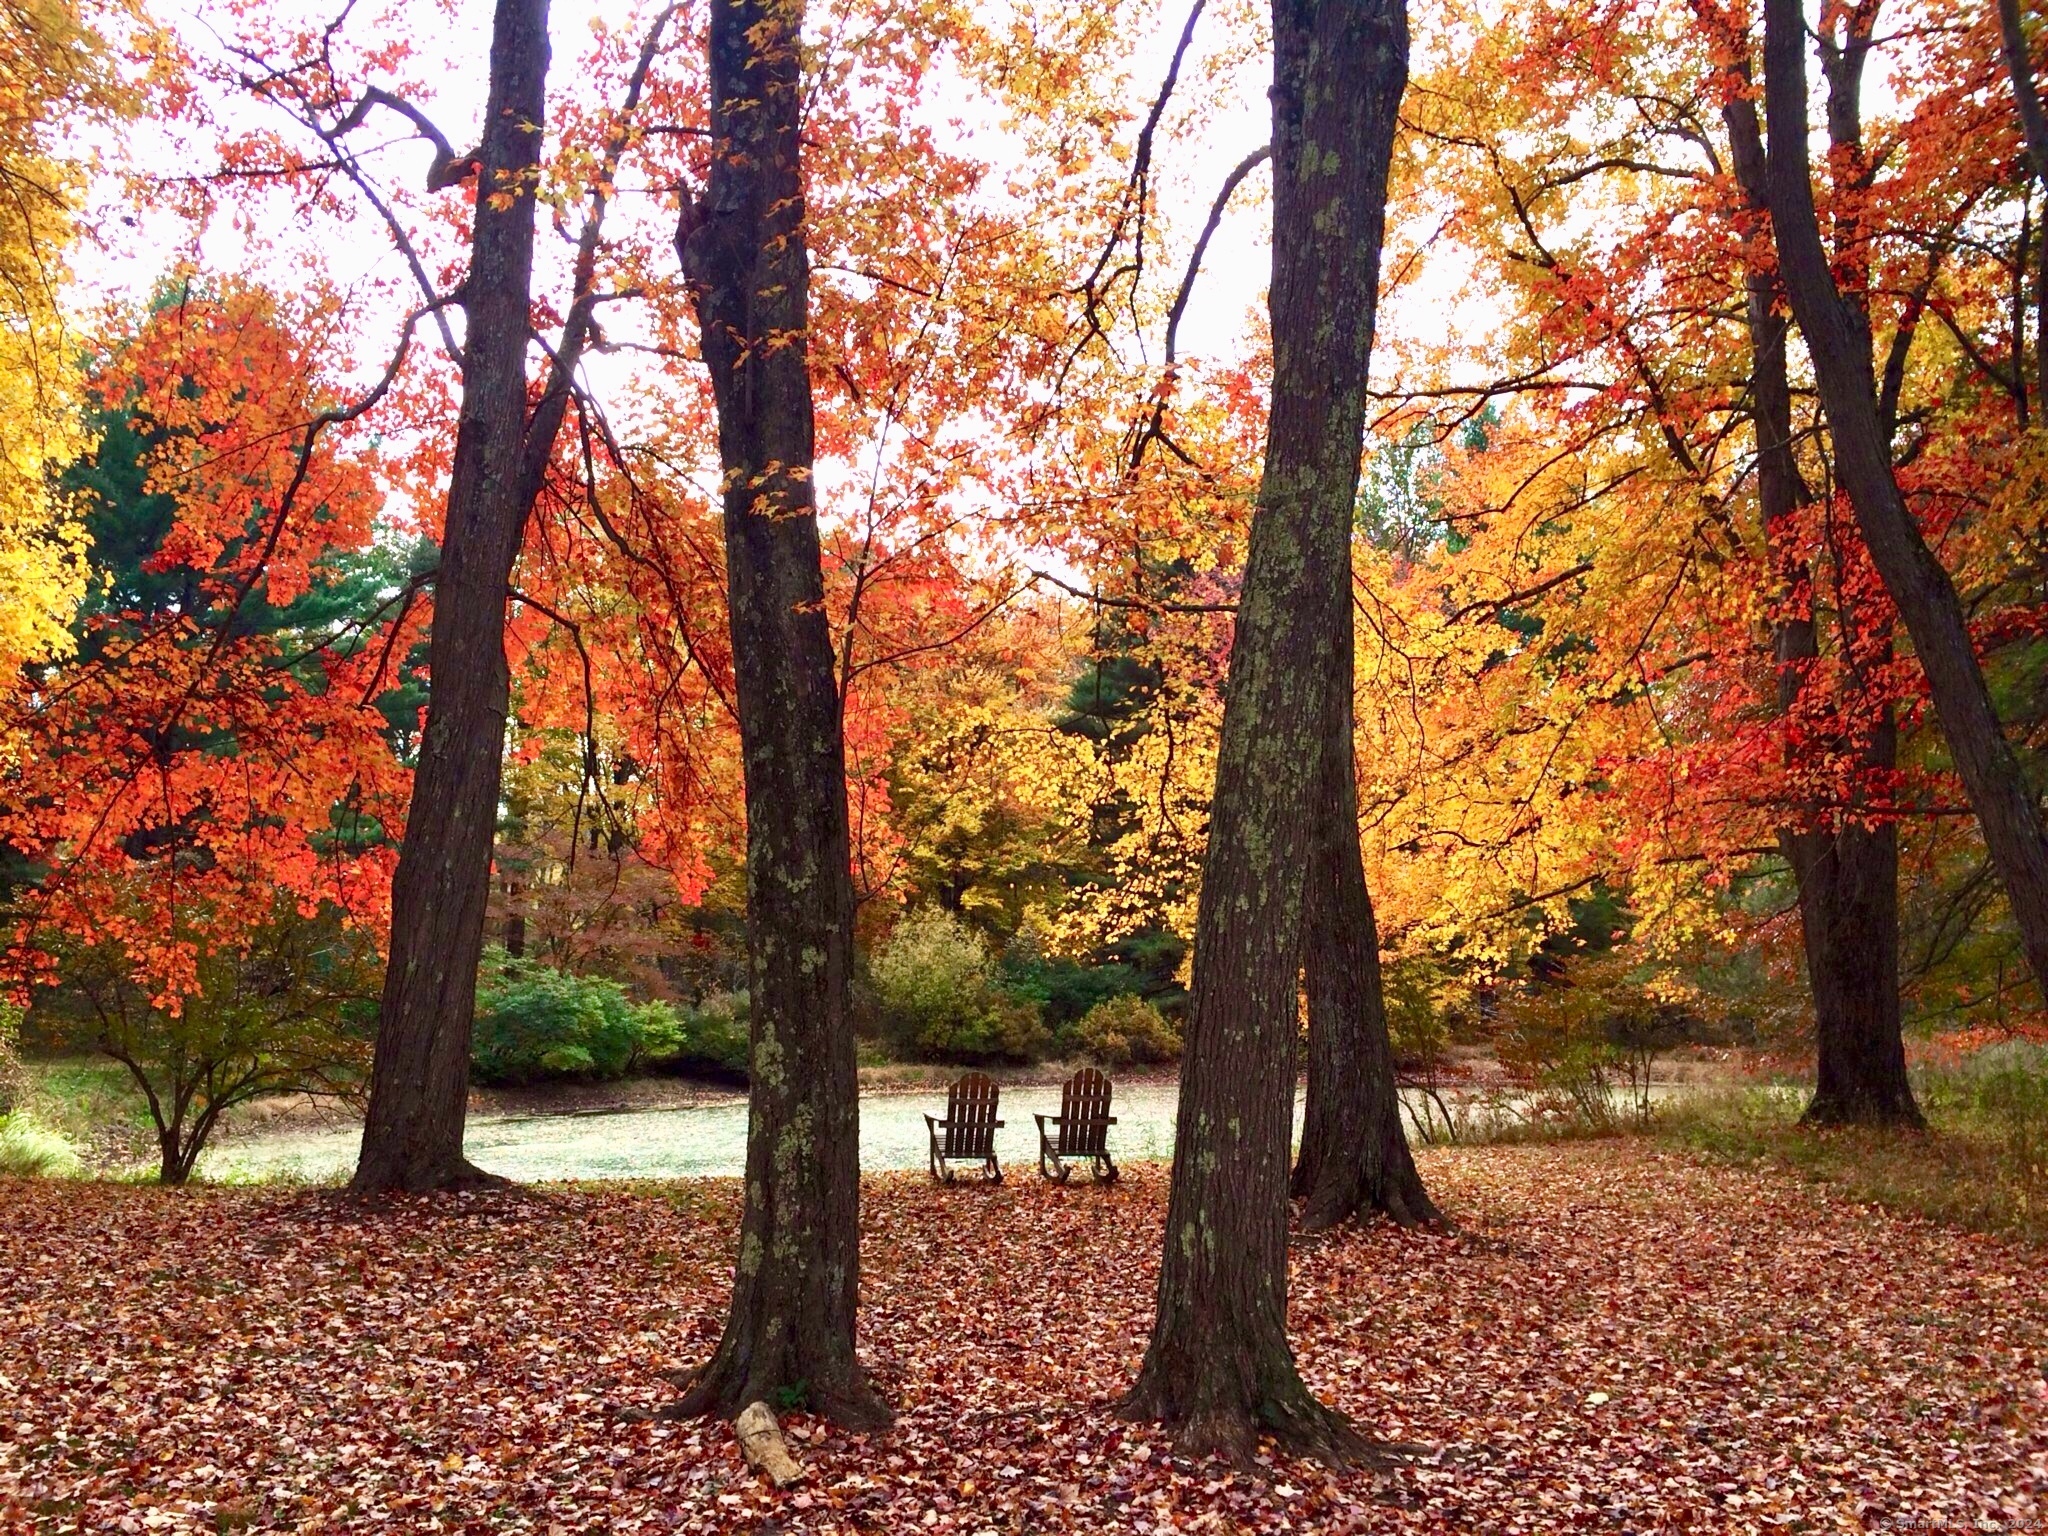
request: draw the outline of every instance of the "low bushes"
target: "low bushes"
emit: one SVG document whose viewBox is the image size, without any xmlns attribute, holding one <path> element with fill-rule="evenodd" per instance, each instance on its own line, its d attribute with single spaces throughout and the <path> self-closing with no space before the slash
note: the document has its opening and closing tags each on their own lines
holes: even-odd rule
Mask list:
<svg viewBox="0 0 2048 1536">
<path fill-rule="evenodd" d="M 488 953 L 480 976 L 471 1070 L 477 1081 L 493 1084 L 527 1084 L 551 1078 L 611 1079 L 647 1070 L 691 1071 L 743 1079 L 747 1060 L 746 994 L 717 995 L 695 1008 L 679 1009 L 664 1002 L 634 1003 L 622 985 L 608 978 L 578 975 L 494 950 Z"/>
<path fill-rule="evenodd" d="M 176 1186 L 187 1182 L 224 1116 L 265 1095 L 297 1093 L 350 1097 L 359 1092 L 370 1055 L 382 965 L 370 936 L 330 905 L 309 914 L 281 896 L 265 921 L 245 931 L 238 944 L 201 946 L 193 955 L 192 986 L 173 1009 L 139 978 L 128 953 L 113 938 L 57 945 L 58 983 L 39 990 L 25 1026 L 31 1040 L 46 1049 L 95 1051 L 122 1065 L 145 1100 L 161 1183 Z"/>
<path fill-rule="evenodd" d="M 674 1047 L 652 1057 L 653 1064 L 664 1069 L 732 1079 L 744 1084 L 748 1074 L 750 1019 L 747 991 L 711 993 L 695 1006 L 675 1012 L 680 1031 Z"/>
<path fill-rule="evenodd" d="M 642 1036 L 642 1026 L 622 987 L 610 980 L 578 976 L 521 960 L 492 965 L 488 958 L 480 984 L 472 1051 L 473 1076 L 486 1083 L 525 1083 L 548 1077 L 619 1077 L 630 1067 Z"/>
<path fill-rule="evenodd" d="M 1179 1059 L 1183 1041 L 1173 1023 L 1137 996 L 1121 995 L 1099 1003 L 1084 1015 L 1075 1029 L 1075 1043 L 1083 1054 L 1105 1066 L 1123 1066 L 1170 1063 Z"/>
<path fill-rule="evenodd" d="M 1183 996 L 1167 976 L 1162 987 L 1148 962 L 1182 953 L 1170 935 L 1141 949 L 1135 941 L 1096 964 L 1044 955 L 1021 929 L 999 961 L 979 932 L 942 908 L 928 907 L 906 916 L 870 954 L 862 993 L 865 1025 L 896 1060 L 976 1064 L 1037 1062 L 1051 1056 L 1083 1056 L 1113 1067 L 1178 1061 L 1182 1045 L 1175 1023 L 1143 995 Z"/>
<path fill-rule="evenodd" d="M 1019 929 L 1004 953 L 1001 984 L 1013 994 L 1036 1001 L 1062 1052 L 1073 1046 L 1073 1028 L 1096 1006 L 1123 995 L 1144 997 L 1169 1016 L 1188 999 L 1178 979 L 1187 948 L 1178 937 L 1161 929 L 1128 936 L 1097 950 L 1087 959 L 1045 954 L 1030 929 Z"/>
<path fill-rule="evenodd" d="M 1654 1113 L 1652 1073 L 1657 1057 L 1696 1037 L 1701 1022 L 1685 1008 L 1658 999 L 1618 955 L 1601 954 L 1543 973 L 1502 1004 L 1505 1027 L 1495 1039 L 1495 1051 L 1510 1080 L 1533 1095 L 1530 1115 L 1599 1133 L 1648 1124 Z"/>
<path fill-rule="evenodd" d="M 871 957 L 869 969 L 883 1038 L 901 1057 L 965 1062 L 1028 1061 L 1041 1057 L 1051 1042 L 1037 1003 L 1001 988 L 986 943 L 956 918 L 939 908 L 929 908 L 905 918 Z"/>
<path fill-rule="evenodd" d="M 1004 965 L 981 935 L 957 917 L 935 906 L 907 915 L 871 953 L 856 986 L 857 1017 L 888 1059 L 955 1064 L 1029 1063 L 1053 1054 L 1086 1056 L 1111 1067 L 1177 1061 L 1182 1043 L 1173 1021 L 1129 991 L 1144 977 L 1121 963 L 1088 968 L 1069 962 Z M 634 1001 L 624 984 L 606 977 L 572 973 L 492 947 L 480 970 L 471 1073 L 480 1084 L 525 1085 L 553 1079 L 609 1080 L 637 1073 L 671 1071 L 745 1081 L 749 1023 L 747 993 L 715 993 L 693 1007 Z M 1050 1018 L 1093 990 L 1092 1003 L 1052 1028 Z M 1048 978 L 1058 982 L 1059 1009 L 1039 989 Z"/>
<path fill-rule="evenodd" d="M 1092 1008 L 1117 996 L 1139 991 L 1145 979 L 1130 966 L 1115 962 L 1091 965 L 1069 958 L 1048 958 L 1034 955 L 1021 961 L 1007 959 L 1001 970 L 1003 987 L 1015 997 L 1035 1003 L 1048 1027 L 1064 1039 Z"/>
</svg>

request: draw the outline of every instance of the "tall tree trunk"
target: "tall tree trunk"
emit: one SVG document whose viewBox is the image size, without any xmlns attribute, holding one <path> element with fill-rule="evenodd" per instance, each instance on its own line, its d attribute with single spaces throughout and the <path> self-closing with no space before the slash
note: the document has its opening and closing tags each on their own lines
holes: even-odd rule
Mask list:
<svg viewBox="0 0 2048 1536">
<path fill-rule="evenodd" d="M 1323 758 L 1349 621 L 1350 531 L 1362 449 L 1363 413 L 1391 141 L 1406 73 L 1407 33 L 1403 0 L 1274 0 L 1274 227 L 1270 301 L 1274 378 L 1265 459 L 1232 649 L 1210 832 L 1198 912 L 1192 998 L 1154 1332 L 1124 1413 L 1167 1422 L 1186 1449 L 1248 1457 L 1262 1428 L 1289 1450 L 1343 1462 L 1367 1449 L 1346 1421 L 1313 1399 L 1298 1375 L 1286 1332 L 1289 1143 L 1306 869 L 1325 804 Z"/>
<path fill-rule="evenodd" d="M 1998 0 L 2003 56 L 2026 143 L 2030 168 L 2044 191 L 2048 193 L 2048 111 L 2044 111 L 2027 49 L 2019 0 Z M 2044 209 L 2035 288 L 2036 318 L 2036 394 L 2044 412 L 2048 412 L 2048 207 Z M 2016 383 L 2024 372 L 2016 369 Z"/>
<path fill-rule="evenodd" d="M 1810 1124 L 1922 1125 L 1923 1121 L 1908 1080 L 1901 1028 L 1897 968 L 1899 944 L 1896 824 L 1874 827 L 1846 826 L 1836 833 L 1786 833 L 1783 838 L 1800 884 L 1803 938 L 1817 1025 L 1817 1087 L 1803 1118 Z"/>
<path fill-rule="evenodd" d="M 734 1413 L 752 1402 L 802 1392 L 814 1408 L 851 1427 L 879 1427 L 891 1417 L 857 1362 L 854 1345 L 858 1274 L 857 1078 L 849 993 L 853 910 L 841 716 L 825 602 L 812 478 L 814 418 L 807 359 L 808 274 L 800 164 L 802 0 L 716 0 L 709 19 L 713 152 L 706 196 L 685 211 L 676 244 L 693 291 L 718 414 L 728 588 L 748 827 L 747 888 L 751 991 L 750 1114 L 744 1211 L 732 1302 L 722 1341 L 677 1411 Z"/>
<path fill-rule="evenodd" d="M 1897 828 L 1842 820 L 1824 829 L 1809 819 L 1780 829 L 1779 840 L 1797 884 L 1804 949 L 1816 1023 L 1817 1089 L 1804 1117 L 1812 1123 L 1922 1123 L 1906 1074 L 1898 981 Z M 1759 498 L 1767 550 L 1782 606 L 1772 622 L 1779 711 L 1795 709 L 1819 650 L 1812 608 L 1810 568 L 1793 543 L 1795 515 L 1809 498 L 1794 452 L 1787 350 L 1787 325 L 1773 272 L 1751 268 L 1746 277 Z M 1738 97 L 1724 109 L 1737 177 L 1757 217 L 1768 217 L 1766 157 L 1754 104 Z M 1845 743 L 1864 772 L 1889 770 L 1896 762 L 1896 727 L 1888 705 L 1879 721 L 1859 742 Z"/>
<path fill-rule="evenodd" d="M 2048 190 L 2048 112 L 2044 110 L 2034 78 L 2023 27 L 2020 0 L 1996 0 L 2000 17 L 2002 52 L 2022 129 L 2031 169 L 2044 190 Z"/>
<path fill-rule="evenodd" d="M 1333 692 L 1323 753 L 1322 803 L 1314 817 L 1316 836 L 1305 899 L 1304 960 L 1308 1016 L 1308 1073 L 1302 1144 L 1292 1175 L 1291 1193 L 1304 1201 L 1303 1227 L 1313 1231 L 1381 1212 L 1404 1228 L 1441 1220 L 1415 1165 L 1403 1127 L 1385 1011 L 1377 928 L 1359 848 L 1351 683 L 1353 645 L 1345 644 L 1338 686 Z"/>
<path fill-rule="evenodd" d="M 2048 842 L 2038 805 L 1996 715 L 1953 582 L 1923 539 L 1892 474 L 1889 437 L 1874 383 L 1869 321 L 1837 288 L 1815 213 L 1807 139 L 1805 33 L 1801 0 L 1765 0 L 1765 102 L 1769 119 L 1768 194 L 1782 281 L 1808 348 L 1834 448 L 1834 463 L 1878 572 L 1903 619 L 1928 682 L 1938 718 L 1998 872 L 2037 983 L 2048 989 Z"/>
<path fill-rule="evenodd" d="M 562 408 L 555 400 L 528 430 L 528 351 L 535 206 L 548 63 L 548 0 L 497 0 L 490 54 L 490 80 L 464 307 L 463 391 L 429 642 L 430 689 L 425 728 L 392 895 L 392 935 L 362 1148 L 352 1187 L 359 1192 L 436 1189 L 484 1178 L 463 1156 L 462 1144 L 477 971 L 482 949 L 509 697 L 509 677 L 503 641 L 510 576 Z"/>
</svg>

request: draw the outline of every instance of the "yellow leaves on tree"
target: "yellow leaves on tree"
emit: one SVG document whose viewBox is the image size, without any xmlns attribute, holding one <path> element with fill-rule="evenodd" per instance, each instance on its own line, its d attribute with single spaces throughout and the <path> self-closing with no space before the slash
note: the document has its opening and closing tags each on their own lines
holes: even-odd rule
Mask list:
<svg viewBox="0 0 2048 1536">
<path fill-rule="evenodd" d="M 67 620 L 84 586 L 82 543 L 76 524 L 51 495 L 51 475 L 78 446 L 73 410 L 76 340 L 67 335 L 60 299 L 80 172 L 67 158 L 57 125 L 82 113 L 114 109 L 119 99 L 101 41 L 65 0 L 6 0 L 0 7 L 0 679 L 16 679 L 23 664 L 65 649 Z"/>
</svg>

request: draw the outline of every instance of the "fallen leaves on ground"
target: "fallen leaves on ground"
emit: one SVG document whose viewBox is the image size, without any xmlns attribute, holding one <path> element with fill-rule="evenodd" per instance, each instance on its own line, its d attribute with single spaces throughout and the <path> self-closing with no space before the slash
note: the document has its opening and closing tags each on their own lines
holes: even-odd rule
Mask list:
<svg viewBox="0 0 2048 1536">
<path fill-rule="evenodd" d="M 355 1207 L 330 1194 L 0 1183 L 0 1513 L 14 1530 L 1009 1532 L 2033 1529 L 2048 1511 L 2048 1316 L 2038 1250 L 1840 1204 L 1791 1181 L 1617 1142 L 1427 1154 L 1424 1173 L 1463 1229 L 1454 1236 L 1359 1230 L 1300 1242 L 1292 1288 L 1297 1349 L 1311 1386 L 1406 1454 L 1391 1472 L 1338 1474 L 1283 1459 L 1245 1470 L 1176 1459 L 1161 1432 L 1112 1417 L 1148 1331 L 1166 1174 L 1138 1166 L 1117 1186 L 1050 1187 L 1018 1171 L 1001 1187 L 936 1187 L 908 1174 L 870 1178 L 865 1197 L 863 1352 L 900 1414 L 893 1432 L 851 1437 L 798 1412 L 783 1420 L 810 1481 L 780 1494 L 748 1474 L 727 1425 L 649 1420 L 721 1326 L 737 1186 L 585 1187 Z"/>
</svg>

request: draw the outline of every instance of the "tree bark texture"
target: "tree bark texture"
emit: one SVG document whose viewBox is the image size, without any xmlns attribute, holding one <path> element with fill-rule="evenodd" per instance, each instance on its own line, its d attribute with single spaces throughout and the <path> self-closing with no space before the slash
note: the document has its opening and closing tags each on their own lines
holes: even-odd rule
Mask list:
<svg viewBox="0 0 2048 1536">
<path fill-rule="evenodd" d="M 1124 1413 L 1167 1423 L 1187 1450 L 1248 1457 L 1263 1429 L 1290 1450 L 1341 1462 L 1367 1453 L 1363 1439 L 1308 1392 L 1296 1369 L 1286 1330 L 1289 1150 L 1306 873 L 1325 806 L 1324 751 L 1350 623 L 1350 548 L 1389 156 L 1406 69 L 1407 31 L 1402 0 L 1277 0 L 1274 6 L 1272 327 L 1274 378 L 1264 464 L 1232 650 L 1195 944 L 1193 987 L 1154 1332 Z"/>
<path fill-rule="evenodd" d="M 2048 192 L 2048 111 L 2044 111 L 2027 47 L 2019 0 L 1998 0 L 2002 49 L 2018 117 L 2022 125 L 2031 170 L 2044 192 Z M 2044 209 L 2044 227 L 2041 232 L 2035 293 L 2036 311 L 2036 395 L 2044 410 L 2048 410 L 2048 209 Z"/>
<path fill-rule="evenodd" d="M 1291 1193 L 1303 1201 L 1302 1225 L 1313 1231 L 1381 1213 L 1405 1228 L 1442 1220 L 1416 1168 L 1403 1127 L 1385 1010 L 1377 927 L 1360 851 L 1353 738 L 1352 645 L 1345 644 L 1339 687 L 1333 691 L 1324 747 L 1322 805 L 1313 818 L 1316 837 L 1305 900 L 1304 969 L 1308 1016 L 1308 1073 L 1302 1143 L 1292 1176 Z"/>
<path fill-rule="evenodd" d="M 2044 110 L 2034 78 L 2023 27 L 2020 0 L 1998 0 L 2002 52 L 2014 98 L 2015 109 L 2021 123 L 2031 169 L 2044 190 L 2048 190 L 2048 113 Z"/>
<path fill-rule="evenodd" d="M 509 581 L 561 409 L 558 401 L 536 457 L 539 417 L 529 431 L 527 367 L 535 208 L 549 59 L 548 0 L 497 0 L 490 54 L 490 79 L 467 283 L 462 395 L 429 642 L 430 690 L 426 721 L 392 896 L 392 933 L 362 1149 L 352 1187 L 359 1192 L 436 1189 L 480 1181 L 461 1150 L 477 973 L 482 951 L 509 697 L 509 675 L 503 644 Z"/>
<path fill-rule="evenodd" d="M 1803 1119 L 1810 1124 L 1923 1125 L 1907 1074 L 1897 976 L 1899 946 L 1897 825 L 1847 826 L 1835 833 L 1788 833 L 1782 836 L 1799 882 L 1804 948 L 1815 1009 L 1817 1044 L 1817 1086 Z"/>
<path fill-rule="evenodd" d="M 855 1359 L 858 1271 L 857 1077 L 849 992 L 853 910 L 841 717 L 824 593 L 812 479 L 814 419 L 807 358 L 808 276 L 800 145 L 802 0 L 713 0 L 709 23 L 713 155 L 705 197 L 685 212 L 676 243 L 695 301 L 716 403 L 724 478 L 723 523 L 748 830 L 747 877 L 752 1080 L 744 1210 L 733 1294 L 724 1336 L 677 1411 L 734 1414 L 756 1400 L 785 1405 L 795 1395 L 848 1427 L 880 1427 L 890 1415 Z"/>
<path fill-rule="evenodd" d="M 1797 884 L 1803 943 L 1816 1025 L 1817 1089 L 1804 1117 L 1811 1123 L 1922 1124 L 1906 1073 L 1899 989 L 1898 854 L 1896 826 L 1841 820 L 1828 827 L 1809 817 L 1781 828 L 1778 837 Z M 1788 325 L 1775 273 L 1752 265 L 1746 277 L 1758 491 L 1767 551 L 1782 604 L 1771 628 L 1779 710 L 1795 710 L 1819 649 L 1812 604 L 1811 570 L 1790 543 L 1795 516 L 1810 498 L 1795 457 L 1787 346 Z M 1737 178 L 1758 218 L 1768 217 L 1767 161 L 1753 102 L 1736 98 L 1724 110 Z M 1835 744 L 1855 757 L 1859 771 L 1887 771 L 1896 763 L 1896 726 L 1888 705 L 1869 730 Z"/>
<path fill-rule="evenodd" d="M 1834 452 L 1835 472 L 1850 501 L 1867 547 L 1913 641 L 1946 740 L 2000 877 L 2035 980 L 2048 988 L 2048 842 L 2037 801 L 1998 719 L 1953 582 L 1922 536 L 1893 478 L 1888 430 L 1873 380 L 1870 326 L 1859 306 L 1845 300 L 1834 279 L 1815 212 L 1807 141 L 1805 31 L 1800 0 L 1766 0 L 1764 50 L 1769 202 L 1782 282 L 1810 354 Z"/>
</svg>

